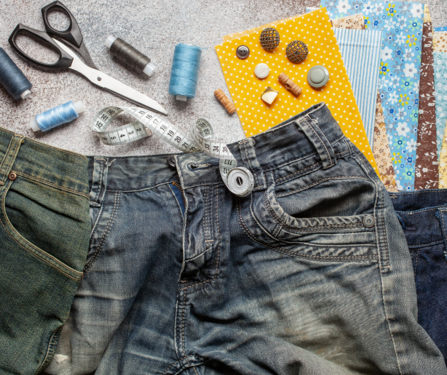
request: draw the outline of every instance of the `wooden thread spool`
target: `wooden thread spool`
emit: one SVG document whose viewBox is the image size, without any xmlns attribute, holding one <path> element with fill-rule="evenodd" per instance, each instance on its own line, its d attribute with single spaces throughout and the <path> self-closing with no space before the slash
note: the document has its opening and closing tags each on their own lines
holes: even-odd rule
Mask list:
<svg viewBox="0 0 447 375">
<path fill-rule="evenodd" d="M 302 88 L 300 87 L 289 78 L 285 73 L 281 73 L 278 77 L 279 82 L 284 85 L 286 89 L 296 96 L 300 95 L 302 91 Z"/>
<path fill-rule="evenodd" d="M 227 112 L 231 115 L 236 111 L 236 107 L 235 106 L 225 94 L 221 89 L 217 89 L 214 93 L 214 94 L 216 97 L 221 103 L 225 108 Z"/>
</svg>

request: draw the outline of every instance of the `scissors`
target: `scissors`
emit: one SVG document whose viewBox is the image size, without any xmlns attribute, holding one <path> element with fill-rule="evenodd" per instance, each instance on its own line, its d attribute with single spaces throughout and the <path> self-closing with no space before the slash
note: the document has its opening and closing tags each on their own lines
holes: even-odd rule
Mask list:
<svg viewBox="0 0 447 375">
<path fill-rule="evenodd" d="M 45 26 L 46 32 L 33 29 L 22 24 L 18 24 L 10 36 L 9 41 L 14 50 L 26 60 L 39 66 L 51 69 L 63 69 L 67 68 L 76 71 L 88 79 L 89 81 L 98 86 L 146 108 L 152 109 L 160 113 L 167 115 L 166 111 L 162 106 L 152 99 L 130 87 L 107 75 L 100 71 L 95 65 L 85 45 L 81 31 L 77 22 L 67 7 L 58 0 L 42 8 L 42 14 Z M 16 43 L 16 38 L 22 34 L 28 34 L 53 47 L 59 54 L 59 60 L 53 64 L 48 64 L 40 62 L 27 55 Z M 70 24 L 66 31 L 60 31 L 53 28 L 48 19 L 49 14 L 55 10 L 62 11 L 70 19 Z M 85 61 L 85 63 L 81 61 L 73 51 L 73 50 L 79 53 Z"/>
</svg>

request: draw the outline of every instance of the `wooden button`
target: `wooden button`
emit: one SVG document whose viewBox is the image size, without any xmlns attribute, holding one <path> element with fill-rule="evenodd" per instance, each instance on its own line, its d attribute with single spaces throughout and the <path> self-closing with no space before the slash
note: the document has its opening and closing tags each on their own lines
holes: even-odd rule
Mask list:
<svg viewBox="0 0 447 375">
<path fill-rule="evenodd" d="M 17 179 L 17 174 L 12 172 L 8 175 L 8 179 L 11 181 L 13 181 Z"/>
</svg>

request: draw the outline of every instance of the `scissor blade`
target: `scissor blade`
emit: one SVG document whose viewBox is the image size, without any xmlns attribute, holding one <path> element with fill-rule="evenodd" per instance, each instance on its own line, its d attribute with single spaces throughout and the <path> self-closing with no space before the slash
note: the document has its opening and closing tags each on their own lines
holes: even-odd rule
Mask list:
<svg viewBox="0 0 447 375">
<path fill-rule="evenodd" d="M 70 69 L 77 71 L 84 76 L 94 84 L 98 86 L 114 93 L 122 97 L 147 108 L 152 109 L 160 113 L 167 115 L 167 111 L 159 104 L 154 100 L 132 88 L 98 70 L 89 67 L 82 62 L 73 51 L 62 43 L 54 39 L 53 39 L 61 48 L 73 57 L 73 61 Z"/>
</svg>

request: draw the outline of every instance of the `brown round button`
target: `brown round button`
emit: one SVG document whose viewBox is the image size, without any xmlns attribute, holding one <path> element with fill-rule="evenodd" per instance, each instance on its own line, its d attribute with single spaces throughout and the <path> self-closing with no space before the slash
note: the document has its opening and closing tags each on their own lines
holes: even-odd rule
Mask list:
<svg viewBox="0 0 447 375">
<path fill-rule="evenodd" d="M 8 177 L 9 180 L 13 181 L 17 179 L 17 174 L 12 172 L 11 172 Z"/>
</svg>

